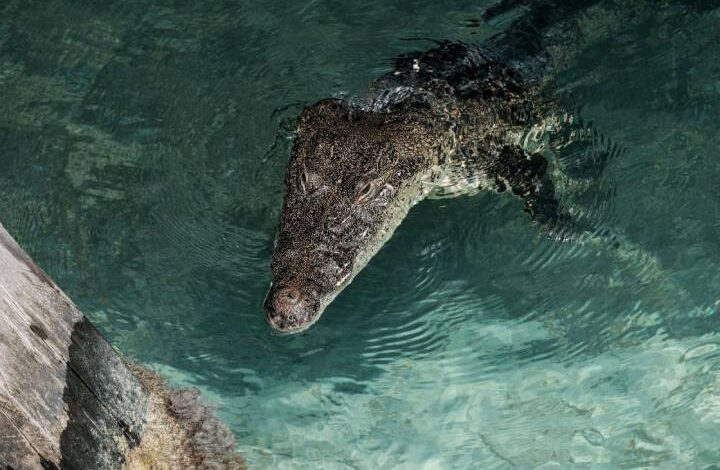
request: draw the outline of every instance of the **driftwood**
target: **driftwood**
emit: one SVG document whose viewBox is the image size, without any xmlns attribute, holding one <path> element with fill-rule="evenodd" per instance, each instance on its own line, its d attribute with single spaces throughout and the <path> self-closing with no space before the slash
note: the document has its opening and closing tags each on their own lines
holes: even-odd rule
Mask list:
<svg viewBox="0 0 720 470">
<path fill-rule="evenodd" d="M 196 392 L 171 390 L 157 377 L 142 368 L 129 366 L 102 337 L 57 285 L 39 268 L 0 225 L 0 391 L 0 470 L 46 469 L 128 469 L 244 468 L 244 463 L 235 452 L 232 435 L 214 416 L 208 408 L 198 403 Z"/>
</svg>

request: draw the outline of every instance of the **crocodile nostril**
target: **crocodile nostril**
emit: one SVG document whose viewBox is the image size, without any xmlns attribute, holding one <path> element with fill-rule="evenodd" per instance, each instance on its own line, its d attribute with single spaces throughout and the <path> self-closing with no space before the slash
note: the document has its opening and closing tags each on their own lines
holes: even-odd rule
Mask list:
<svg viewBox="0 0 720 470">
<path fill-rule="evenodd" d="M 274 329 L 282 331 L 295 330 L 311 322 L 315 316 L 317 309 L 316 302 L 312 302 L 312 296 L 305 294 L 295 287 L 282 287 L 270 292 L 265 302 L 266 318 L 268 322 Z"/>
</svg>

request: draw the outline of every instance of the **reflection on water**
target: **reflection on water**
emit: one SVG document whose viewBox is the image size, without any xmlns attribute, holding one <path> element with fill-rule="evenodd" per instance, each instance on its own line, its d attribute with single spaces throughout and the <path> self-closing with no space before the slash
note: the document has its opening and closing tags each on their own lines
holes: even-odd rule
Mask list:
<svg viewBox="0 0 720 470">
<path fill-rule="evenodd" d="M 428 201 L 416 207 L 391 241 L 307 334 L 296 337 L 271 336 L 261 314 L 293 118 L 304 105 L 328 95 L 358 95 L 389 66 L 388 58 L 409 49 L 430 47 L 417 37 L 474 41 L 505 27 L 506 16 L 490 24 L 475 21 L 490 2 L 212 2 L 24 2 L 12 0 L 0 8 L 0 219 L 125 354 L 151 364 L 177 383 L 201 387 L 239 437 L 242 451 L 256 468 L 713 468 L 720 460 L 720 269 L 720 206 L 718 142 L 720 12 L 709 2 L 629 2 L 632 6 L 595 6 L 579 16 L 571 43 L 553 51 L 562 66 L 550 84 L 584 123 L 570 135 L 543 133 L 525 137 L 554 156 L 560 193 L 577 218 L 598 227 L 597 235 L 579 241 L 556 242 L 540 235 L 513 198 L 492 194 Z M 608 163 L 588 166 L 578 155 L 577 140 L 589 143 Z"/>
</svg>

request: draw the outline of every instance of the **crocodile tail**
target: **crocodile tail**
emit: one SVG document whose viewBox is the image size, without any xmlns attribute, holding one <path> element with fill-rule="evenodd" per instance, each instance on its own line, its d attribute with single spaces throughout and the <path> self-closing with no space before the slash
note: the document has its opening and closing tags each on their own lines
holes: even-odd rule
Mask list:
<svg viewBox="0 0 720 470">
<path fill-rule="evenodd" d="M 522 8 L 523 12 L 505 29 L 488 40 L 484 45 L 493 51 L 507 63 L 523 74 L 526 80 L 542 80 L 552 65 L 549 49 L 561 42 L 567 44 L 576 18 L 584 11 L 603 0 L 502 0 L 484 12 L 483 19 L 489 22 L 500 16 Z"/>
</svg>

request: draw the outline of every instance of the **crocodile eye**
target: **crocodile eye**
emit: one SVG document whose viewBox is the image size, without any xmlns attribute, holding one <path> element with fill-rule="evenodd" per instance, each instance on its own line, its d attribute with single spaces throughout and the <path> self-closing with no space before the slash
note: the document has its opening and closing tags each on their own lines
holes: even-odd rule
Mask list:
<svg viewBox="0 0 720 470">
<path fill-rule="evenodd" d="M 323 183 L 323 179 L 319 174 L 312 171 L 303 166 L 297 177 L 297 185 L 299 190 L 308 195 L 316 195 L 323 194 L 328 188 Z"/>
<path fill-rule="evenodd" d="M 359 183 L 356 191 L 355 200 L 357 202 L 365 202 L 371 199 L 375 195 L 377 188 L 375 182 L 371 180 L 363 183 Z"/>
<path fill-rule="evenodd" d="M 298 178 L 298 185 L 302 192 L 307 192 L 309 178 L 307 172 L 307 170 L 303 168 Z"/>
</svg>

